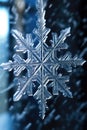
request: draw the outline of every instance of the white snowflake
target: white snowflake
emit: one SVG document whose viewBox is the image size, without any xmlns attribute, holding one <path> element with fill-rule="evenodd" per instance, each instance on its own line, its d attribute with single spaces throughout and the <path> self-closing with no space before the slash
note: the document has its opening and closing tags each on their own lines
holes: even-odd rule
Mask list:
<svg viewBox="0 0 87 130">
<path fill-rule="evenodd" d="M 45 115 L 45 112 L 47 107 L 46 103 L 48 98 L 49 100 L 52 96 L 52 94 L 54 95 L 58 95 L 60 91 L 63 95 L 72 98 L 72 94 L 69 89 L 69 88 L 66 84 L 69 80 L 69 76 L 65 75 L 64 74 L 64 77 L 62 73 L 58 73 L 59 68 L 63 68 L 68 71 L 66 72 L 70 72 L 72 71 L 72 67 L 76 67 L 78 65 L 82 65 L 84 62 L 85 61 L 80 58 L 79 58 L 76 56 L 72 58 L 72 57 L 69 51 L 63 56 L 59 57 L 57 56 L 60 51 L 68 48 L 68 45 L 64 42 L 67 36 L 70 36 L 70 27 L 63 30 L 61 32 L 59 36 L 59 38 L 56 33 L 53 33 L 51 42 L 51 46 L 49 46 L 46 42 L 50 29 L 46 28 L 45 24 L 46 24 L 44 7 L 43 4 L 43 0 L 38 0 L 37 5 L 38 15 L 37 28 L 33 30 L 34 36 L 35 34 L 35 39 L 33 39 L 31 34 L 27 34 L 25 39 L 23 36 L 20 32 L 16 30 L 12 30 L 12 34 L 16 40 L 17 41 L 17 45 L 14 47 L 16 51 L 16 52 L 13 56 L 13 61 L 9 61 L 8 63 L 2 63 L 1 66 L 6 70 L 10 70 L 8 71 L 14 70 L 14 74 L 16 78 L 16 82 L 18 86 L 18 88 L 16 92 L 13 97 L 14 101 L 18 101 L 23 95 L 27 93 L 29 97 L 30 96 L 34 96 L 38 101 L 38 105 L 39 104 L 41 118 L 44 119 Z M 20 57 L 20 53 L 27 53 L 27 59 L 25 60 L 22 54 Z M 48 88 L 52 88 L 52 93 L 48 91 Z M 27 70 L 27 75 L 25 72 L 24 74 L 21 72 L 25 70 Z M 37 89 L 36 92 L 33 91 L 33 88 L 36 87 Z M 39 43 L 36 45 L 37 41 Z M 37 84 L 38 84 L 38 88 L 37 88 Z"/>
</svg>

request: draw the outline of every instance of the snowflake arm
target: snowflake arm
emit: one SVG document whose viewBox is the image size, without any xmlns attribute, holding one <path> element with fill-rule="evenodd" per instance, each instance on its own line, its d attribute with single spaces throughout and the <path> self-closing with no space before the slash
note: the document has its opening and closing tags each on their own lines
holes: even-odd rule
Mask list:
<svg viewBox="0 0 87 130">
<path fill-rule="evenodd" d="M 50 98 L 51 96 L 50 92 L 48 92 L 47 88 L 44 84 L 44 77 L 45 79 L 44 74 L 44 59 L 43 61 L 44 55 L 43 56 L 44 52 L 44 45 L 46 41 L 48 33 L 50 32 L 50 29 L 47 29 L 45 26 L 46 22 L 45 17 L 45 12 L 43 6 L 44 8 L 43 2 L 42 0 L 38 0 L 37 5 L 38 14 L 37 12 L 38 18 L 37 25 L 37 29 L 34 30 L 35 35 L 38 37 L 39 45 L 40 43 L 40 48 L 39 48 L 41 51 L 41 66 L 40 64 L 41 68 L 41 73 L 40 80 L 41 78 L 40 85 L 41 86 L 39 86 L 37 91 L 35 95 L 36 99 L 38 99 L 38 102 L 40 110 L 40 115 L 43 120 L 45 116 L 46 103 L 46 100 Z M 39 94 L 39 98 L 38 96 Z"/>
</svg>

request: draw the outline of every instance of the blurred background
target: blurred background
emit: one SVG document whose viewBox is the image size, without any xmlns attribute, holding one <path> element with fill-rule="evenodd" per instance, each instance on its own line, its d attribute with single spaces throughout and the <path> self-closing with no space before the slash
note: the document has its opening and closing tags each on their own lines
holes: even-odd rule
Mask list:
<svg viewBox="0 0 87 130">
<path fill-rule="evenodd" d="M 73 70 L 73 72 L 70 78 L 70 82 L 71 90 L 73 94 L 73 99 L 64 98 L 62 95 L 55 97 L 55 96 L 50 100 L 47 102 L 49 108 L 47 111 L 46 116 L 44 120 L 41 120 L 38 116 L 38 112 L 39 112 L 37 103 L 36 102 L 33 98 L 29 97 L 24 98 L 20 101 L 15 103 L 14 101 L 13 103 L 13 93 L 14 93 L 16 89 L 14 88 L 12 83 L 13 79 L 13 73 L 11 72 L 9 73 L 0 69 L 0 130 L 87 130 L 87 62 L 81 67 L 79 67 Z M 73 56 L 76 54 L 82 57 L 86 60 L 87 60 L 87 0 L 44 0 L 45 7 L 46 13 L 46 19 L 47 27 L 51 28 L 51 32 L 56 32 L 59 34 L 60 30 L 70 26 L 71 28 L 71 37 L 69 37 L 67 41 L 69 46 L 69 50 L 72 54 Z M 14 39 L 11 35 L 11 31 L 14 27 L 20 31 L 24 33 L 22 34 L 31 33 L 32 31 L 36 26 L 36 22 L 37 18 L 36 13 L 37 12 L 36 7 L 36 0 L 0 0 L 0 64 L 4 62 L 6 62 L 10 59 L 12 59 L 12 55 L 14 54 L 14 47 L 15 43 Z M 50 41 L 51 33 L 50 34 L 48 40 L 49 41 Z"/>
</svg>

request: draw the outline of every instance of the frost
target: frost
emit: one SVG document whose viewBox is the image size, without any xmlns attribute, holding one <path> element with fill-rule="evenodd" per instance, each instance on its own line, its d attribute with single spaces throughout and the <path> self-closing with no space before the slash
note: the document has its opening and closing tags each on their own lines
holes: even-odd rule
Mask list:
<svg viewBox="0 0 87 130">
<path fill-rule="evenodd" d="M 37 28 L 33 30 L 33 32 L 35 36 L 33 39 L 31 34 L 27 34 L 26 37 L 23 37 L 22 33 L 17 30 L 12 30 L 12 34 L 15 39 L 16 39 L 17 43 L 17 45 L 13 48 L 17 51 L 16 52 L 13 56 L 13 61 L 10 60 L 8 63 L 2 63 L 1 66 L 2 67 L 6 70 L 10 71 L 14 70 L 15 82 L 16 85 L 17 83 L 18 88 L 16 92 L 13 97 L 13 100 L 16 101 L 20 100 L 24 94 L 27 94 L 29 96 L 33 96 L 38 102 L 40 111 L 40 115 L 42 119 L 44 119 L 47 106 L 47 99 L 51 99 L 53 93 L 53 95 L 58 95 L 60 91 L 64 96 L 66 96 L 72 98 L 72 92 L 71 94 L 70 89 L 67 85 L 66 82 L 69 82 L 69 76 L 67 75 L 63 75 L 63 73 L 58 73 L 59 68 L 63 68 L 64 69 L 68 72 L 72 72 L 72 67 L 76 67 L 77 65 L 81 65 L 85 62 L 84 61 L 82 58 L 78 58 L 77 56 L 72 57 L 71 53 L 69 52 L 67 52 L 64 56 L 58 57 L 58 53 L 59 51 L 68 49 L 68 47 L 67 43 L 65 43 L 66 38 L 69 36 L 70 36 L 70 27 L 65 29 L 61 31 L 59 36 L 55 33 L 52 34 L 51 46 L 49 46 L 46 42 L 49 32 L 50 34 L 50 29 L 45 26 L 46 24 L 44 7 L 43 2 L 42 0 L 38 0 L 37 3 L 37 11 L 38 9 L 37 18 L 38 16 L 37 24 Z M 24 59 L 23 54 L 26 53 L 27 53 L 27 59 Z M 34 93 L 33 89 L 35 86 L 38 89 Z M 51 92 L 48 91 L 48 87 L 51 88 L 52 88 L 52 94 Z M 21 73 L 25 70 L 27 70 L 27 73 Z M 39 83 L 38 88 L 37 87 L 37 86 L 35 82 Z M 37 41 L 39 43 L 36 45 Z M 22 55 L 19 54 L 21 53 Z"/>
</svg>

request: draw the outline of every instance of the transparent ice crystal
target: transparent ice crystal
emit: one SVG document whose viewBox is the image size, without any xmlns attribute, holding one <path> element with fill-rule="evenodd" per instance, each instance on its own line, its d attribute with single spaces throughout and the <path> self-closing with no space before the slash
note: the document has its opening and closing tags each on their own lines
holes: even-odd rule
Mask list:
<svg viewBox="0 0 87 130">
<path fill-rule="evenodd" d="M 22 33 L 16 30 L 12 30 L 12 34 L 15 39 L 16 39 L 17 43 L 15 47 L 16 52 L 13 56 L 13 61 L 10 60 L 8 63 L 2 63 L 1 66 L 2 67 L 6 70 L 10 71 L 14 70 L 14 72 L 15 80 L 18 86 L 18 88 L 16 92 L 13 97 L 13 100 L 16 101 L 20 100 L 24 94 L 27 94 L 29 96 L 33 96 L 38 102 L 40 111 L 40 115 L 43 120 L 45 116 L 45 112 L 47 107 L 46 102 L 47 104 L 47 99 L 49 99 L 52 97 L 52 93 L 54 95 L 58 95 L 60 91 L 64 96 L 66 96 L 72 98 L 72 93 L 71 93 L 69 88 L 66 83 L 67 82 L 69 81 L 69 76 L 67 75 L 63 75 L 62 72 L 60 73 L 57 71 L 61 68 L 65 69 L 68 73 L 72 72 L 72 67 L 76 67 L 78 65 L 82 65 L 84 62 L 84 60 L 75 56 L 72 59 L 72 56 L 70 52 L 67 52 L 64 56 L 58 57 L 58 53 L 62 50 L 68 49 L 68 45 L 65 43 L 65 39 L 69 36 L 70 36 L 70 27 L 65 29 L 61 31 L 59 36 L 55 33 L 52 34 L 52 36 L 51 45 L 49 46 L 46 42 L 50 29 L 46 28 L 45 12 L 44 9 L 43 0 L 37 0 L 37 18 L 38 16 L 37 24 L 37 28 L 33 30 L 33 34 L 36 36 L 33 39 L 31 34 L 27 34 L 25 38 L 23 37 Z M 27 53 L 27 59 L 24 59 L 23 54 L 26 53 Z M 48 91 L 48 87 L 52 89 L 52 92 Z M 34 93 L 33 88 L 35 88 L 35 86 L 37 90 Z M 21 73 L 25 70 L 27 70 L 27 73 Z M 37 84 L 38 84 L 38 88 L 37 89 Z M 36 44 L 37 42 L 37 46 Z"/>
</svg>

